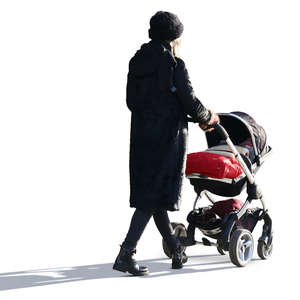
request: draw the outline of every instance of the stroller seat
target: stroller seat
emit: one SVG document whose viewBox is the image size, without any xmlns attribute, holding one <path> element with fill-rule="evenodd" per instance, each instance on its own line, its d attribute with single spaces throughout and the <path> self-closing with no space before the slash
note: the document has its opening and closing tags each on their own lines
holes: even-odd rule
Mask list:
<svg viewBox="0 0 300 300">
<path fill-rule="evenodd" d="M 243 159 L 251 173 L 256 173 L 265 158 L 271 151 L 271 147 L 268 146 L 266 142 L 266 135 L 264 129 L 260 126 L 247 114 L 239 112 L 229 113 L 219 114 L 221 123 L 228 132 L 237 150 Z M 244 173 L 240 174 L 233 178 L 217 178 L 213 176 L 206 176 L 200 172 L 190 172 L 185 174 L 194 187 L 196 194 L 200 193 L 205 190 L 206 190 L 220 196 L 231 197 L 239 195 L 246 185 L 247 180 Z M 232 159 L 234 156 L 229 147 L 215 131 L 205 133 L 209 148 L 203 152 L 205 153 L 218 154 Z M 208 160 L 204 162 L 204 167 L 208 167 L 209 162 Z M 190 163 L 188 159 L 186 164 Z"/>
</svg>

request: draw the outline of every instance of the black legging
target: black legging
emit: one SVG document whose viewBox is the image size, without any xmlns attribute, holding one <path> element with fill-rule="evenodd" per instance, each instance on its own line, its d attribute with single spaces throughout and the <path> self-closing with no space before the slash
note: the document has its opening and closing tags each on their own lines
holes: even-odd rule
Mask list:
<svg viewBox="0 0 300 300">
<path fill-rule="evenodd" d="M 143 232 L 152 215 L 156 225 L 161 235 L 171 250 L 175 249 L 178 245 L 178 240 L 175 236 L 166 210 L 157 210 L 153 211 L 149 210 L 142 210 L 137 208 L 134 213 L 132 217 L 129 229 L 126 237 L 122 245 L 125 249 L 130 250 L 135 248 Z"/>
</svg>

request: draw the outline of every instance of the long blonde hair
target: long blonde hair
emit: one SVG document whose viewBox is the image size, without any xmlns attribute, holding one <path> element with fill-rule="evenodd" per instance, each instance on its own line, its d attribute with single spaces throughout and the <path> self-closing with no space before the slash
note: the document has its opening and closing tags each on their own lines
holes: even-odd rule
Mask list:
<svg viewBox="0 0 300 300">
<path fill-rule="evenodd" d="M 172 53 L 175 57 L 180 57 L 178 53 L 178 49 L 181 43 L 181 41 L 178 37 L 178 39 L 176 39 L 170 42 Z"/>
</svg>

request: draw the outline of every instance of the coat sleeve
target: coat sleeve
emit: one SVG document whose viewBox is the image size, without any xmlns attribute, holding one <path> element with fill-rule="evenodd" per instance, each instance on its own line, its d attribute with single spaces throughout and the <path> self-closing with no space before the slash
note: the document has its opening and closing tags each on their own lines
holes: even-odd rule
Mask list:
<svg viewBox="0 0 300 300">
<path fill-rule="evenodd" d="M 134 105 L 136 94 L 135 84 L 133 79 L 131 77 L 129 73 L 128 73 L 127 77 L 126 92 L 126 103 L 129 110 L 132 111 L 134 109 Z"/>
<path fill-rule="evenodd" d="M 183 60 L 176 58 L 177 64 L 174 70 L 174 84 L 176 89 L 176 93 L 185 113 L 191 116 L 195 121 L 201 123 L 199 124 L 204 124 L 208 122 L 210 118 L 210 113 L 206 108 L 195 95 L 193 88 L 191 84 L 188 72 L 186 68 Z"/>
</svg>

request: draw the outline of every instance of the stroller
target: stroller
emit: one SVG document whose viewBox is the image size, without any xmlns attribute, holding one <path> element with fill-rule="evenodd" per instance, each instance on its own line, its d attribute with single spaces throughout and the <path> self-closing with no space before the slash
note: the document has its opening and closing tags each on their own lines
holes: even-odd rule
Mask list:
<svg viewBox="0 0 300 300">
<path fill-rule="evenodd" d="M 181 242 L 182 251 L 185 251 L 187 247 L 199 244 L 207 246 L 216 246 L 219 253 L 224 256 L 228 250 L 232 263 L 242 268 L 251 260 L 254 250 L 254 242 L 252 233 L 258 221 L 264 220 L 262 234 L 258 240 L 257 249 L 258 256 L 262 259 L 268 259 L 272 253 L 273 243 L 272 221 L 269 215 L 268 210 L 261 191 L 255 181 L 254 175 L 271 152 L 271 147 L 267 145 L 265 130 L 257 124 L 251 116 L 243 112 L 219 113 L 220 123 L 214 125 L 214 131 L 206 131 L 206 138 L 209 148 L 203 152 L 188 154 L 186 169 L 186 175 L 197 194 L 192 211 L 187 216 L 188 225 L 187 229 L 182 223 L 172 223 L 174 232 Z M 234 197 L 240 194 L 246 187 L 248 196 L 245 202 L 233 198 L 217 201 L 213 199 L 212 194 L 224 197 Z M 197 208 L 197 204 L 204 195 L 211 202 L 210 206 Z M 203 237 L 201 242 L 195 240 L 195 232 L 197 228 L 207 237 Z M 250 202 L 259 200 L 263 207 L 249 208 Z M 171 252 L 163 240 L 163 250 L 167 256 L 171 258 Z M 216 240 L 214 243 L 209 238 Z"/>
</svg>

